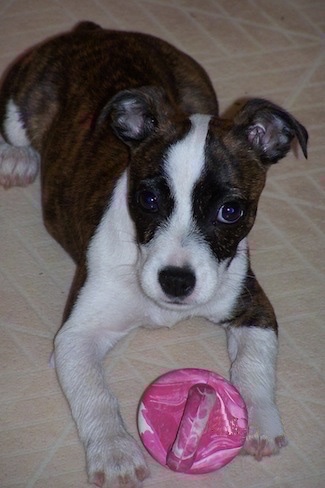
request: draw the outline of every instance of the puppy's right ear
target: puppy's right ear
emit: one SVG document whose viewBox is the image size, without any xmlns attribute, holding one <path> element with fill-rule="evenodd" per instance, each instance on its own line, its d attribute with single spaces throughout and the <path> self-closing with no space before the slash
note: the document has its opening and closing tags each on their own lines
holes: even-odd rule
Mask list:
<svg viewBox="0 0 325 488">
<path fill-rule="evenodd" d="M 157 130 L 161 113 L 158 112 L 158 107 L 162 105 L 166 105 L 166 95 L 164 91 L 155 87 L 148 86 L 137 89 L 124 90 L 116 94 L 104 108 L 99 118 L 99 123 L 104 119 L 108 120 L 115 134 L 125 143 L 132 146 L 142 141 Z"/>
</svg>

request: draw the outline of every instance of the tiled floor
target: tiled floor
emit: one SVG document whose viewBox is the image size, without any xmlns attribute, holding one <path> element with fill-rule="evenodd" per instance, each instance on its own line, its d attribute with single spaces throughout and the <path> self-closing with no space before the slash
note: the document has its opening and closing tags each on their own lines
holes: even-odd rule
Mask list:
<svg viewBox="0 0 325 488">
<path fill-rule="evenodd" d="M 22 50 L 46 37 L 67 29 L 80 19 L 91 19 L 107 27 L 148 32 L 169 40 L 198 59 L 208 71 L 218 92 L 223 112 L 237 99 L 246 96 L 262 96 L 273 100 L 293 112 L 307 127 L 310 133 L 309 161 L 305 161 L 298 151 L 298 159 L 292 155 L 272 169 L 261 203 L 256 226 L 251 235 L 252 258 L 257 274 L 275 305 L 281 327 L 278 372 L 278 399 L 290 444 L 280 455 L 258 463 L 248 457 L 239 457 L 225 469 L 204 477 L 187 477 L 174 474 L 150 461 L 152 476 L 144 486 L 159 488 L 320 488 L 325 486 L 325 388 L 324 269 L 325 265 L 324 214 L 325 205 L 324 138 L 325 79 L 324 48 L 325 2 L 320 0 L 0 0 L 0 71 Z M 58 327 L 73 268 L 69 259 L 44 230 L 41 220 L 39 182 L 25 189 L 0 190 L 0 487 L 5 488 L 81 488 L 87 486 L 84 468 L 84 458 L 68 408 L 58 385 L 54 371 L 47 366 L 54 333 Z M 132 432 L 136 435 L 135 416 L 137 402 L 145 386 L 158 375 L 172 368 L 189 366 L 213 369 L 225 375 L 229 366 L 223 331 L 201 321 L 193 321 L 178 326 L 171 331 L 138 331 L 117 347 L 106 363 L 113 388 L 120 398 L 124 415 Z"/>
</svg>

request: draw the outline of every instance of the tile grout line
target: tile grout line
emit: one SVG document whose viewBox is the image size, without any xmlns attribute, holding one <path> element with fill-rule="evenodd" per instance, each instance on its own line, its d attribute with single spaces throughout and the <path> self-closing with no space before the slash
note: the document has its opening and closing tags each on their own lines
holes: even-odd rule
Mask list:
<svg viewBox="0 0 325 488">
<path fill-rule="evenodd" d="M 153 14 L 146 8 L 144 7 L 142 2 L 140 1 L 134 0 L 134 2 L 142 11 L 147 18 L 155 24 L 161 29 L 161 31 L 165 33 L 166 37 L 169 41 L 167 41 L 173 43 L 176 45 L 182 45 L 181 41 L 178 40 L 177 35 L 175 36 L 174 32 L 171 30 L 169 31 L 164 25 L 159 23 L 157 17 Z M 175 6 L 171 5 L 172 8 L 176 8 Z"/>
<path fill-rule="evenodd" d="M 214 43 L 219 50 L 223 53 L 223 56 L 231 56 L 231 54 L 227 48 L 222 44 L 217 41 L 209 32 L 207 32 L 197 20 L 191 16 L 188 10 L 185 14 L 187 18 L 191 23 L 197 27 L 200 32 L 204 33 L 205 36 L 209 38 L 210 41 Z"/>
<path fill-rule="evenodd" d="M 214 18 L 218 18 L 221 20 L 233 20 L 236 24 L 239 23 L 246 25 L 253 28 L 258 28 L 282 33 L 284 35 L 295 35 L 306 40 L 313 40 L 319 43 L 319 38 L 318 34 L 303 34 L 300 32 L 294 30 L 283 28 L 273 21 L 275 20 L 263 11 L 263 15 L 265 16 L 265 23 L 256 22 L 242 18 L 234 16 L 223 10 L 224 13 L 212 13 L 202 9 L 195 7 L 189 7 L 187 11 L 197 12 L 203 15 L 210 16 Z M 158 2 L 159 4 L 164 6 L 163 2 Z M 295 47 L 292 43 L 290 47 Z M 218 8 L 222 8 L 220 4 Z M 272 21 L 272 25 L 268 24 Z M 288 48 L 283 49 L 287 50 Z"/>
<path fill-rule="evenodd" d="M 281 188 L 277 187 L 275 191 L 280 193 L 273 193 L 271 198 L 275 198 L 279 197 L 280 200 L 285 201 L 294 213 L 299 213 L 299 217 L 301 217 L 307 224 L 311 226 L 314 231 L 318 236 L 320 240 L 324 239 L 324 234 L 319 228 L 304 212 L 303 207 L 303 203 L 297 202 L 300 206 L 298 212 L 296 207 L 290 197 L 286 196 Z M 310 204 L 310 208 L 316 208 L 321 210 L 325 210 L 324 206 L 316 204 Z M 273 186 L 273 182 L 270 182 L 272 185 Z"/>
<path fill-rule="evenodd" d="M 322 174 L 325 172 L 321 171 L 323 172 L 320 172 L 320 177 L 317 182 L 312 178 L 312 174 L 307 174 L 306 177 L 315 188 L 321 193 L 325 195 L 325 174 Z M 324 177 L 324 181 L 321 183 L 320 184 L 320 179 Z M 325 200 L 324 202 L 324 208 L 325 206 Z"/>
<path fill-rule="evenodd" d="M 5 322 L 0 325 L 0 329 L 1 328 L 15 332 L 25 334 L 30 336 L 39 337 L 43 339 L 47 339 L 51 341 L 53 340 L 53 333 L 47 330 L 49 329 L 44 328 L 44 332 L 40 331 L 31 330 L 28 326 L 18 326 L 14 324 L 9 322 Z"/>
<path fill-rule="evenodd" d="M 320 377 L 322 377 L 319 367 L 313 362 L 310 360 L 309 355 L 305 352 L 303 348 L 302 348 L 298 345 L 297 344 L 294 339 L 291 338 L 290 334 L 288 334 L 285 328 L 285 326 L 284 326 L 282 327 L 281 328 L 281 335 L 283 335 L 286 340 L 289 345 L 290 343 L 290 348 L 293 348 L 297 354 L 305 360 L 308 365 L 312 368 L 316 370 Z M 281 320 L 281 326 L 283 322 Z"/>
<path fill-rule="evenodd" d="M 299 96 L 314 74 L 317 69 L 321 64 L 324 57 L 324 53 L 322 49 L 321 51 L 316 57 L 313 62 L 308 68 L 298 82 L 297 86 L 292 90 L 292 94 L 287 98 L 286 103 L 286 107 L 289 108 L 293 106 L 296 100 Z"/>
<path fill-rule="evenodd" d="M 34 304 L 32 299 L 30 298 L 28 294 L 26 294 L 23 287 L 16 282 L 18 281 L 13 280 L 10 278 L 10 274 L 3 270 L 1 272 L 16 291 L 20 296 L 22 296 L 31 309 L 44 325 L 45 330 L 51 332 L 51 327 L 53 327 L 53 323 L 48 320 L 42 315 Z M 60 322 L 59 320 L 57 329 L 59 328 Z"/>
<path fill-rule="evenodd" d="M 264 192 L 263 190 L 263 196 L 277 200 L 286 202 L 292 208 L 294 203 L 307 208 L 315 208 L 321 210 L 325 210 L 325 205 L 318 204 L 314 204 L 309 202 L 300 200 L 299 198 L 289 197 L 288 197 L 282 193 L 283 194 L 276 193 L 269 190 L 265 190 Z M 285 181 L 285 177 L 281 180 L 276 180 L 279 181 Z"/>
<path fill-rule="evenodd" d="M 301 46 L 296 45 L 292 45 L 288 47 L 278 47 L 268 50 L 264 50 L 263 55 L 275 55 L 278 53 L 287 53 L 293 51 L 297 51 L 301 50 Z M 231 55 L 234 62 L 239 59 L 239 60 L 243 60 L 252 58 L 257 55 L 260 57 L 261 53 L 252 52 L 254 53 L 245 53 L 242 55 Z M 323 46 L 316 40 L 311 44 L 305 45 L 303 49 L 309 49 L 317 47 L 320 48 Z M 210 58 L 206 58 L 205 62 L 209 62 L 218 61 L 224 60 L 224 57 L 216 57 L 214 56 Z M 305 63 L 302 64 L 305 66 Z"/>
<path fill-rule="evenodd" d="M 76 16 L 72 14 L 72 13 L 69 9 L 69 8 L 65 6 L 65 4 L 60 2 L 60 0 L 54 0 L 54 2 L 59 9 L 63 9 L 64 13 L 72 20 L 70 21 L 77 22 L 77 20 Z"/>
<path fill-rule="evenodd" d="M 323 168 L 310 168 L 306 171 L 307 170 L 302 170 L 290 171 L 290 174 L 287 172 L 283 174 L 279 173 L 280 174 L 274 174 L 270 175 L 268 179 L 269 179 L 270 182 L 275 182 L 285 180 L 287 180 L 289 176 L 289 178 L 298 177 L 305 177 L 305 176 L 309 177 L 315 175 L 321 175 L 325 172 Z M 264 189 L 263 194 L 264 195 L 265 194 L 265 190 Z"/>
<path fill-rule="evenodd" d="M 14 2 L 14 0 L 9 0 L 11 1 L 8 1 L 7 5 L 3 7 L 5 8 L 1 9 L 1 14 L 4 15 L 5 15 L 5 14 L 9 7 L 10 8 Z"/>
<path fill-rule="evenodd" d="M 58 437 L 56 441 L 48 451 L 47 455 L 43 459 L 36 470 L 31 476 L 27 482 L 25 488 L 33 488 L 36 482 L 38 481 L 44 470 L 49 463 L 53 457 L 55 453 L 69 433 L 72 428 L 72 423 L 73 422 L 69 421 L 59 437 Z"/>
<path fill-rule="evenodd" d="M 20 353 L 26 357 L 36 369 L 39 365 L 35 359 L 33 355 L 24 345 L 23 341 L 20 341 L 16 334 L 9 328 L 7 328 L 7 332 L 10 336 L 15 345 L 17 346 L 20 351 Z M 0 329 L 1 331 L 1 326 Z"/>
<path fill-rule="evenodd" d="M 235 27 L 243 33 L 246 37 L 248 39 L 253 43 L 258 50 L 258 54 L 263 52 L 263 47 L 260 41 L 259 41 L 253 36 L 250 33 L 242 24 L 243 24 L 242 19 L 237 18 L 230 15 L 228 13 L 222 5 L 219 5 L 219 7 L 225 16 L 227 19 L 228 17 L 230 24 L 231 22 L 232 27 Z"/>
<path fill-rule="evenodd" d="M 297 7 L 296 2 L 292 0 L 288 0 L 291 7 L 296 12 L 299 17 L 309 24 L 321 37 L 322 33 L 322 30 L 307 17 L 306 19 L 304 15 L 304 10 L 305 10 L 302 6 L 301 8 Z"/>
<path fill-rule="evenodd" d="M 324 277 L 323 273 L 312 263 L 310 261 L 306 261 L 302 252 L 295 248 L 295 247 L 280 229 L 279 229 L 273 224 L 272 219 L 270 219 L 264 214 L 260 214 L 261 217 L 267 225 L 269 225 L 277 235 L 281 238 L 282 242 L 286 243 L 287 245 L 296 256 L 299 260 L 299 261 L 312 270 L 314 274 L 323 279 Z"/>
</svg>

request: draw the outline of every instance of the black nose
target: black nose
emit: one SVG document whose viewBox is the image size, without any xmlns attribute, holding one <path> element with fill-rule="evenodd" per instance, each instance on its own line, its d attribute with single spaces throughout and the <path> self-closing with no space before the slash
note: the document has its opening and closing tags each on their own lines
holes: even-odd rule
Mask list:
<svg viewBox="0 0 325 488">
<path fill-rule="evenodd" d="M 187 267 L 182 267 L 168 266 L 159 271 L 159 282 L 163 290 L 167 295 L 172 297 L 183 298 L 189 295 L 193 291 L 195 284 L 196 279 L 195 275 L 191 269 Z"/>
</svg>

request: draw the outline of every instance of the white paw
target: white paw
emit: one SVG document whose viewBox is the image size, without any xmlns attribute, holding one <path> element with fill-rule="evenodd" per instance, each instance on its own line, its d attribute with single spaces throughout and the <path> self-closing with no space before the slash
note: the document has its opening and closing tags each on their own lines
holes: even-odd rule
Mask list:
<svg viewBox="0 0 325 488">
<path fill-rule="evenodd" d="M 254 456 L 256 460 L 260 461 L 263 457 L 268 456 L 274 455 L 279 453 L 281 447 L 287 446 L 287 441 L 284 435 L 273 438 L 269 438 L 263 435 L 256 434 L 254 435 L 248 435 L 245 442 L 243 450 L 245 454 L 248 454 Z"/>
<path fill-rule="evenodd" d="M 86 450 L 87 458 L 89 482 L 101 488 L 140 488 L 144 479 L 149 475 L 149 471 L 143 455 L 140 448 L 132 437 L 125 433 L 118 436 L 105 443 L 101 441 L 94 443 L 89 443 Z"/>
<path fill-rule="evenodd" d="M 273 404 L 268 406 L 258 407 L 253 407 L 248 410 L 249 430 L 243 449 L 244 453 L 254 456 L 256 460 L 262 460 L 263 457 L 278 454 L 281 448 L 287 445 L 287 441 L 284 435 L 283 429 L 279 413 L 276 406 Z"/>
</svg>

